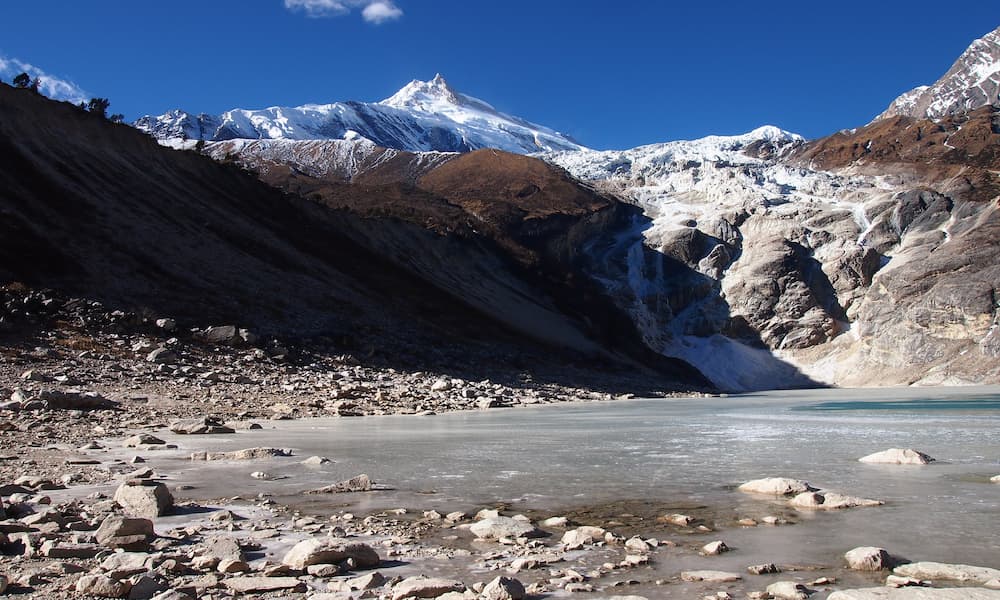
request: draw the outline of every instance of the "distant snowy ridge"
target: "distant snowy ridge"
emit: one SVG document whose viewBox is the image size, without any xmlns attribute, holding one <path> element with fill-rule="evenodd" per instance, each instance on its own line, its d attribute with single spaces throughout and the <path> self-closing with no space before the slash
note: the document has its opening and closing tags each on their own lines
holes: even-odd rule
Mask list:
<svg viewBox="0 0 1000 600">
<path fill-rule="evenodd" d="M 570 138 L 549 128 L 498 111 L 488 103 L 454 91 L 440 74 L 430 81 L 412 81 L 392 96 L 378 103 L 368 103 L 351 101 L 290 107 L 273 107 L 257 110 L 234 109 L 219 115 L 194 115 L 179 109 L 157 116 L 145 116 L 134 122 L 136 127 L 162 140 L 186 139 L 216 141 L 240 139 L 349 140 L 364 139 L 382 147 L 415 152 L 433 151 L 465 152 L 482 148 L 494 148 L 521 154 L 550 151 L 582 150 L 586 148 Z"/>
<path fill-rule="evenodd" d="M 973 42 L 944 75 L 932 85 L 918 87 L 901 95 L 876 120 L 899 116 L 936 119 L 950 115 L 963 113 L 988 105 L 997 105 L 1000 98 L 1000 27 Z"/>
</svg>

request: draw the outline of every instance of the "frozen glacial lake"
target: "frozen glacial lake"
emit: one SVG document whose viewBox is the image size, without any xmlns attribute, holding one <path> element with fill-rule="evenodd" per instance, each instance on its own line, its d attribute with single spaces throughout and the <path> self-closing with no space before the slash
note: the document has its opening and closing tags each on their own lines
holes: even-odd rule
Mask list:
<svg viewBox="0 0 1000 600">
<path fill-rule="evenodd" d="M 527 408 L 456 413 L 425 417 L 397 416 L 267 422 L 265 429 L 226 436 L 164 436 L 181 447 L 169 465 L 159 462 L 175 482 L 196 486 L 186 494 L 201 499 L 267 491 L 284 500 L 310 489 L 366 473 L 390 490 L 369 493 L 311 496 L 304 503 L 318 510 L 346 507 L 359 512 L 382 508 L 472 510 L 500 502 L 512 503 L 512 509 L 558 514 L 583 507 L 619 503 L 655 511 L 678 507 L 710 507 L 728 544 L 775 562 L 835 564 L 844 551 L 862 545 L 878 545 L 907 558 L 1000 567 L 1000 485 L 988 481 L 1000 472 L 1000 387 L 784 391 L 717 398 L 664 399 L 562 404 Z M 886 501 L 886 506 L 820 513 L 797 512 L 776 501 L 751 497 L 733 489 L 742 481 L 769 476 L 799 477 L 820 488 Z M 236 449 L 256 446 L 291 447 L 296 457 L 263 461 L 194 463 L 182 459 L 189 451 Z M 862 465 L 857 458 L 892 447 L 916 448 L 938 459 L 926 466 Z M 742 516 L 761 517 L 770 513 L 789 517 L 795 526 L 738 528 L 734 522 Z M 737 552 L 715 558 L 717 568 L 743 570 L 748 553 Z M 298 462 L 314 454 L 329 457 L 334 463 L 310 468 Z M 288 477 L 277 481 L 257 481 L 248 476 L 254 470 Z M 648 534 L 657 534 L 657 526 L 650 518 Z"/>
</svg>

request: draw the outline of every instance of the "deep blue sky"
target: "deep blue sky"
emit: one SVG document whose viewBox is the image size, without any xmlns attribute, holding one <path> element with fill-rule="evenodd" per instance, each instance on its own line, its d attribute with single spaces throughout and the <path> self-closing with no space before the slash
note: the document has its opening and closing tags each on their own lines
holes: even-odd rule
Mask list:
<svg viewBox="0 0 1000 600">
<path fill-rule="evenodd" d="M 375 25 L 361 18 L 361 6 L 346 15 L 318 19 L 286 8 L 283 0 L 97 0 L 13 0 L 0 5 L 0 57 L 20 59 L 74 82 L 91 94 L 111 98 L 112 110 L 133 118 L 178 107 L 197 112 L 354 99 L 374 102 L 388 96 L 412 79 L 428 79 L 440 71 L 457 90 L 492 103 L 502 110 L 560 130 L 595 148 L 623 148 L 660 141 L 744 132 L 771 123 L 813 138 L 866 123 L 901 92 L 939 78 L 972 40 L 1000 25 L 1000 14 L 981 0 L 866 0 L 749 2 L 745 1 L 571 0 L 393 0 L 403 16 Z"/>
</svg>

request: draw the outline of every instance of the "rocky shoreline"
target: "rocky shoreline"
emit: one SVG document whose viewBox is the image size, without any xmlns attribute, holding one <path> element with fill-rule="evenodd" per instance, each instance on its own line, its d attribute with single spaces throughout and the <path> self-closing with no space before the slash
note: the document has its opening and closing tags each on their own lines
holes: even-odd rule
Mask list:
<svg viewBox="0 0 1000 600">
<path fill-rule="evenodd" d="M 617 504 L 539 513 L 501 504 L 442 514 L 429 505 L 367 510 L 362 500 L 380 492 L 377 473 L 334 482 L 293 499 L 236 488 L 225 498 L 205 498 L 181 485 L 165 437 L 195 438 L 203 449 L 189 454 L 193 466 L 205 461 L 245 465 L 272 458 L 322 464 L 323 457 L 300 456 L 292 439 L 284 449 L 254 444 L 256 428 L 273 420 L 391 414 L 429 415 L 441 412 L 623 397 L 588 385 L 607 375 L 569 368 L 552 378 L 493 369 L 494 376 L 462 377 L 453 370 L 403 370 L 378 365 L 316 344 L 293 347 L 232 326 L 179 329 L 171 320 L 107 311 L 95 303 L 56 301 L 29 293 L 18 301 L 47 318 L 28 335 L 1 346 L 0 385 L 6 399 L 0 406 L 0 550 L 0 585 L 8 596 L 31 598 L 99 597 L 168 600 L 231 598 L 456 598 L 497 600 L 571 596 L 599 598 L 820 598 L 862 600 L 869 598 L 1000 598 L 998 573 L 984 568 L 902 561 L 883 548 L 858 548 L 832 564 L 772 564 L 766 556 L 746 556 L 743 570 L 720 570 L 717 556 L 732 550 L 726 539 L 736 531 L 795 526 L 799 514 L 877 506 L 881 501 L 814 487 L 802 481 L 774 479 L 750 482 L 733 494 L 764 494 L 770 514 L 737 514 L 730 507 L 695 505 L 689 507 Z M 926 454 L 901 450 L 868 460 L 926 460 Z M 487 356 L 471 356 L 469 361 L 489 375 Z M 282 475 L 259 470 L 250 476 L 263 481 Z M 641 391 L 649 383 L 636 376 L 631 383 Z"/>
</svg>

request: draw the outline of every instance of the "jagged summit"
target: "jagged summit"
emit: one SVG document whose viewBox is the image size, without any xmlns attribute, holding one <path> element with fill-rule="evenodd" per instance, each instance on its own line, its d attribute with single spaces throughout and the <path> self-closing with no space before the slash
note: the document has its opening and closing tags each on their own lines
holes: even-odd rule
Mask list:
<svg viewBox="0 0 1000 600">
<path fill-rule="evenodd" d="M 428 81 L 413 80 L 394 94 L 377 104 L 401 109 L 414 108 L 430 112 L 434 107 L 443 103 L 457 105 L 462 102 L 460 95 L 450 86 L 442 75 L 438 72 L 432 80 Z"/>
<path fill-rule="evenodd" d="M 968 112 L 987 105 L 997 105 L 1000 100 L 1000 26 L 972 43 L 945 74 L 934 85 L 918 87 L 903 94 L 891 103 L 887 110 L 878 116 L 876 120 L 899 116 L 936 119 L 952 115 Z"/>
<path fill-rule="evenodd" d="M 380 146 L 397 150 L 463 152 L 484 148 L 493 148 L 524 154 L 537 152 L 584 149 L 579 143 L 554 130 L 498 111 L 488 103 L 455 91 L 439 73 L 431 81 L 414 80 L 385 100 L 375 103 L 352 101 L 254 110 L 234 109 L 219 115 L 194 115 L 179 109 L 157 116 L 144 116 L 135 122 L 136 127 L 162 140 L 195 139 L 218 141 L 237 139 L 280 139 L 301 140 L 366 139 Z"/>
</svg>

